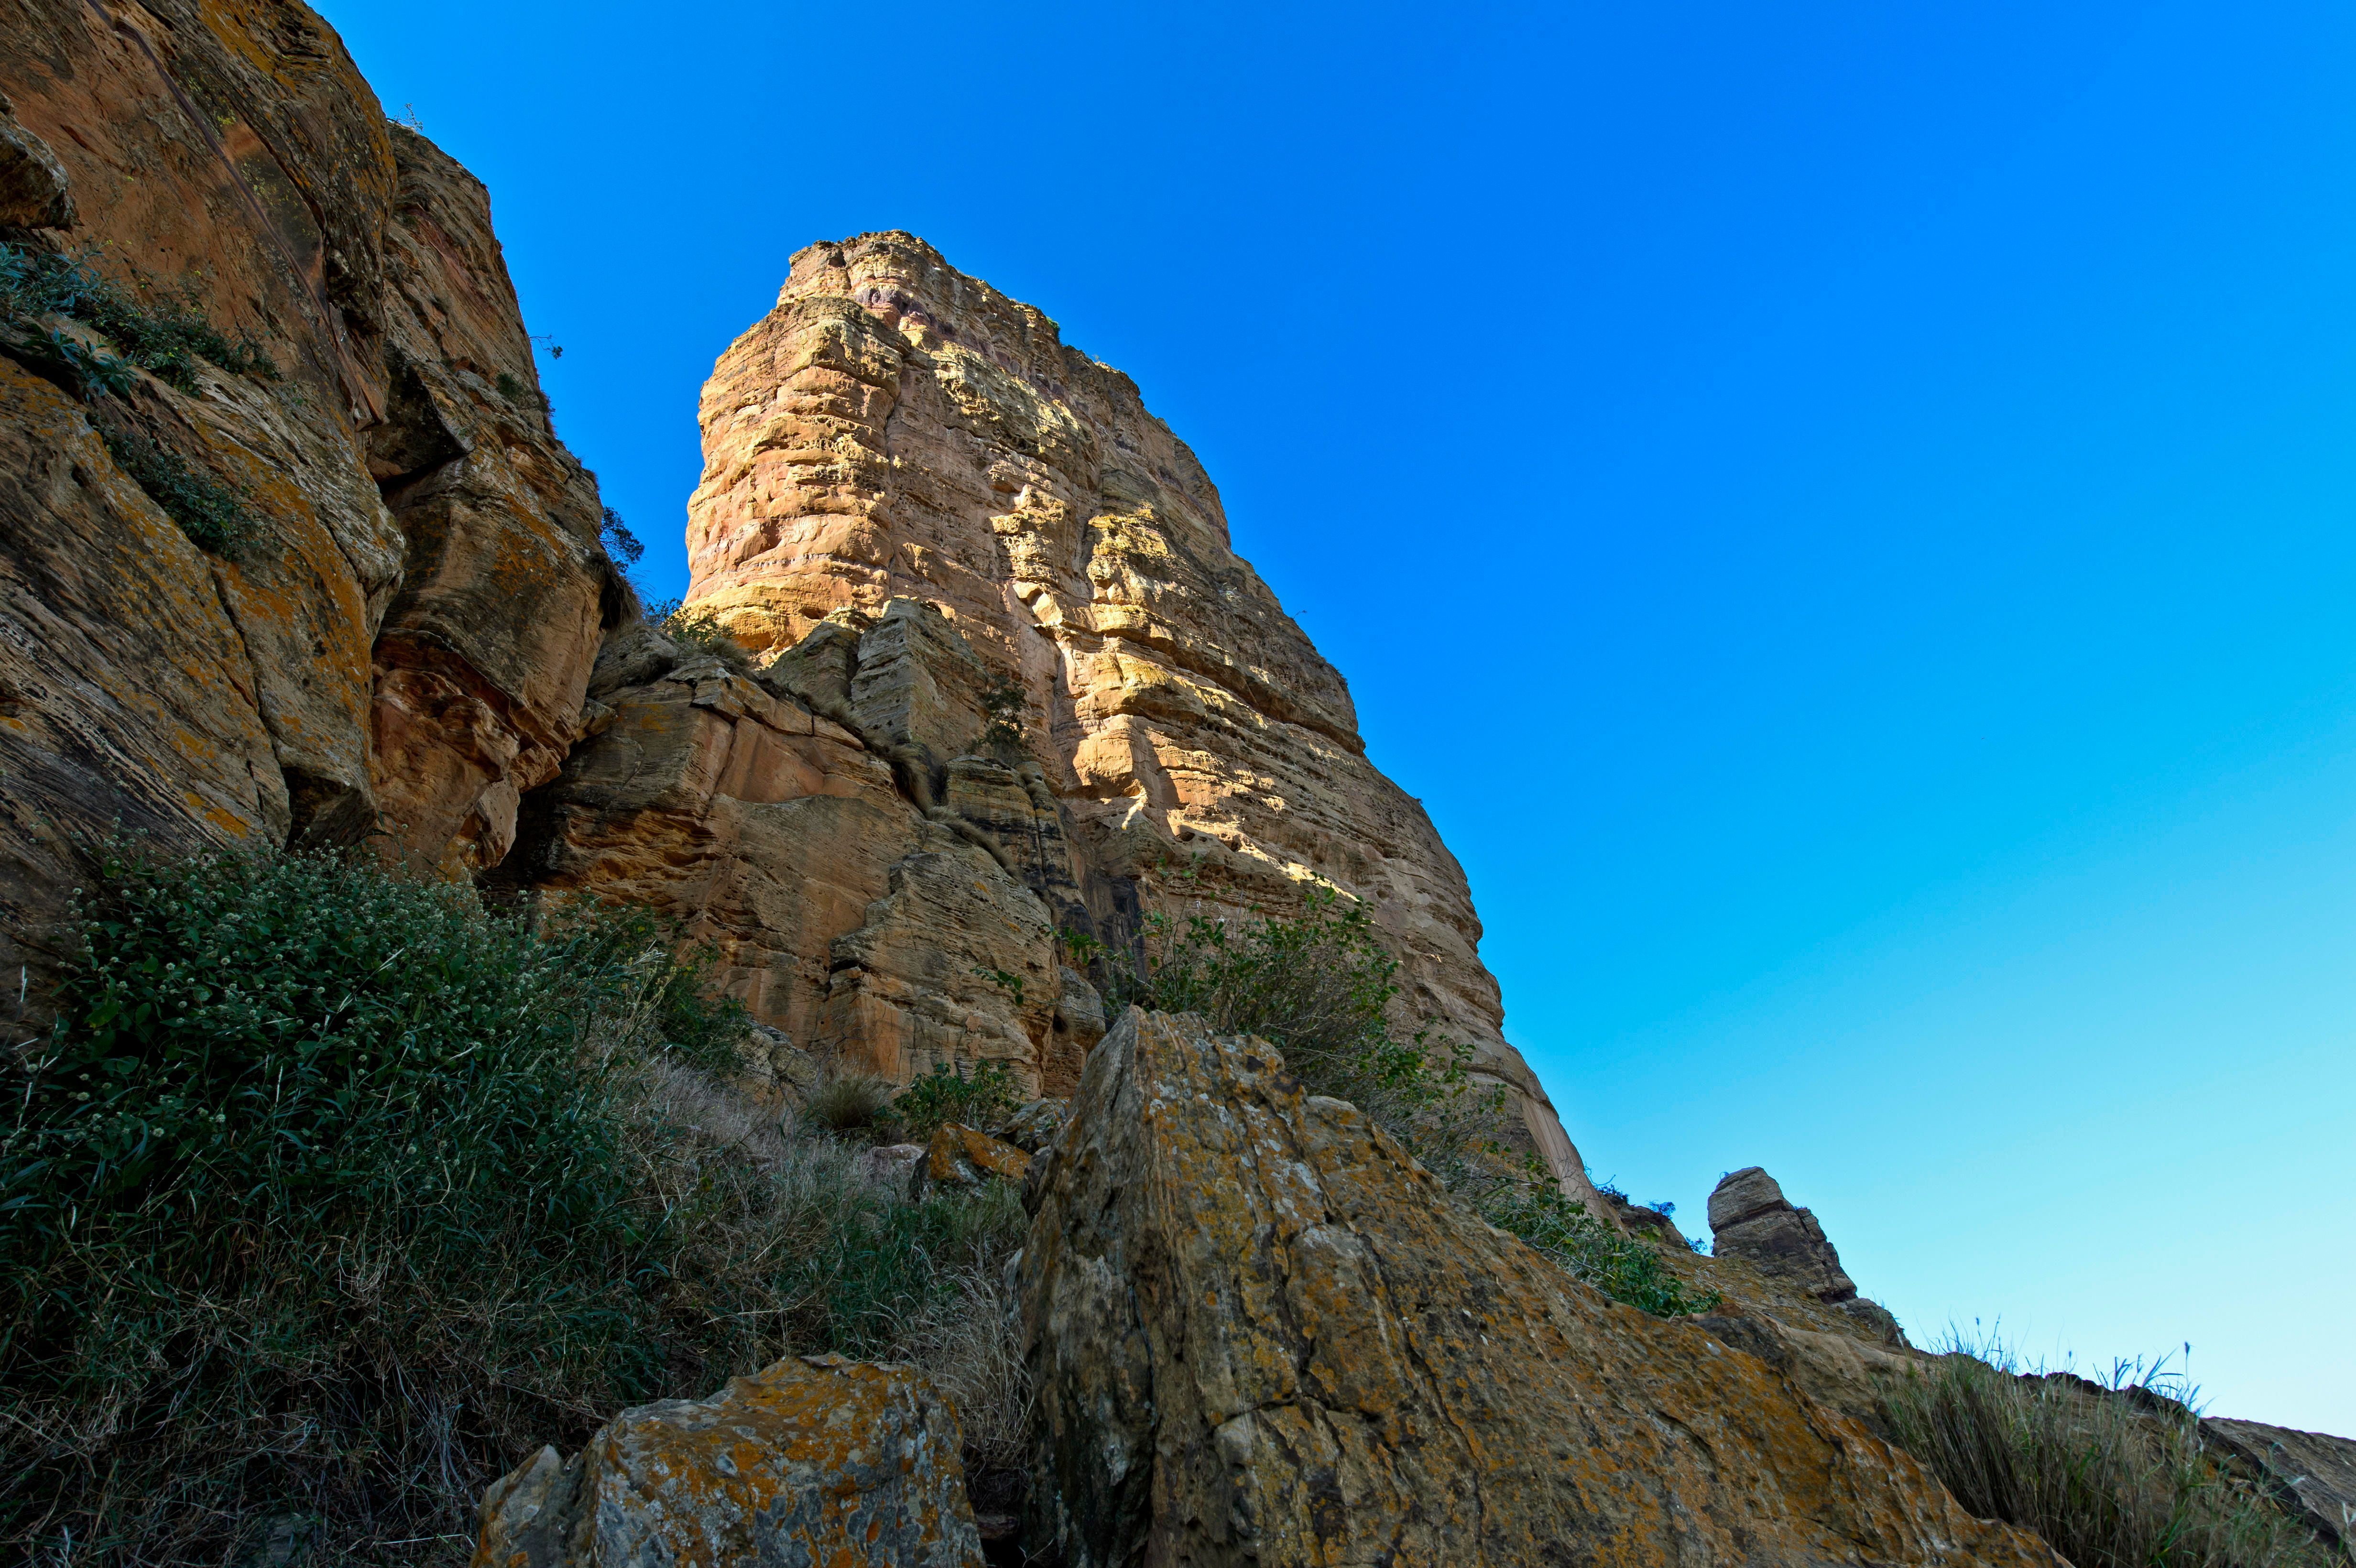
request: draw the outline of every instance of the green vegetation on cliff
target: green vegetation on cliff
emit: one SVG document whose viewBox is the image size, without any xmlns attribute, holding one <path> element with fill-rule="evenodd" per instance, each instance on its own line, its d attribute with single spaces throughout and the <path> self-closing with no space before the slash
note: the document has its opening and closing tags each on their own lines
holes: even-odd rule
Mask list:
<svg viewBox="0 0 2356 1568">
<path fill-rule="evenodd" d="M 1406 1035 L 1395 1021 L 1399 965 L 1386 950 L 1364 905 L 1320 890 L 1297 916 L 1150 918 L 1141 974 L 1100 962 L 1109 1003 L 1204 1015 L 1217 1030 L 1258 1035 L 1281 1051 L 1286 1065 L 1312 1092 L 1349 1101 L 1376 1122 L 1485 1221 L 1522 1238 L 1585 1283 L 1649 1312 L 1673 1317 L 1709 1310 L 1719 1299 L 1715 1292 L 1697 1292 L 1668 1269 L 1655 1247 L 1628 1237 L 1565 1196 L 1534 1156 L 1515 1157 L 1494 1136 L 1509 1112 L 1502 1090 L 1480 1088 L 1468 1072 L 1467 1051 L 1424 1030 Z M 1100 958 L 1103 950 L 1082 939 L 1075 956 Z"/>
<path fill-rule="evenodd" d="M 86 906 L 56 1029 L 11 1064 L 0 1138 L 0 1542 L 41 1563 L 118 1565 L 242 1559 L 269 1531 L 309 1542 L 312 1561 L 463 1562 L 481 1488 L 543 1441 L 573 1442 L 623 1404 L 708 1388 L 793 1350 L 922 1359 L 975 1406 L 978 1443 L 1003 1450 L 1020 1385 L 994 1333 L 998 1267 L 1020 1238 L 1020 1202 L 1003 1189 L 905 1204 L 871 1191 L 848 1145 L 793 1134 L 716 1083 L 744 1020 L 704 996 L 697 965 L 649 916 L 630 911 L 548 912 L 530 921 L 487 914 L 466 889 L 412 883 L 368 865 L 322 859 L 202 856 L 167 863 L 113 854 Z"/>
</svg>

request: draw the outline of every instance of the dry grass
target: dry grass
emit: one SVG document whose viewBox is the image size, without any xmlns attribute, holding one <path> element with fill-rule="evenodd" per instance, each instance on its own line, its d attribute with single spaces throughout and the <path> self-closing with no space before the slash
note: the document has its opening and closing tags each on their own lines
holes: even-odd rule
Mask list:
<svg viewBox="0 0 2356 1568">
<path fill-rule="evenodd" d="M 895 1087 L 890 1081 L 871 1073 L 844 1073 L 830 1077 L 810 1093 L 800 1115 L 807 1125 L 841 1135 L 865 1133 L 883 1125 L 888 1117 Z"/>
<path fill-rule="evenodd" d="M 2326 1558 L 2312 1534 L 2279 1509 L 2257 1482 L 2206 1451 L 2193 1403 L 2198 1391 L 2159 1364 L 2117 1362 L 2099 1382 L 2063 1372 L 2022 1374 L 2001 1344 L 1974 1345 L 1956 1338 L 1938 1362 L 1885 1391 L 1884 1413 L 1901 1445 L 1924 1462 L 1969 1512 L 2033 1530 L 2080 1568 L 2320 1568 Z"/>
</svg>

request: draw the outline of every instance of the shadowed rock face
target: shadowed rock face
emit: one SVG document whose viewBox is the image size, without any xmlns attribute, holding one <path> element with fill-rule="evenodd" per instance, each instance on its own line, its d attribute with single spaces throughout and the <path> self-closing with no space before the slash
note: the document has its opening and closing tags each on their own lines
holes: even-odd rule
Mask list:
<svg viewBox="0 0 2356 1568">
<path fill-rule="evenodd" d="M 619 620 L 626 595 L 598 544 L 594 483 L 553 436 L 482 187 L 422 137 L 391 125 L 326 23 L 292 0 L 234 8 L 181 1 L 26 0 L 0 16 L 0 216 L 13 241 L 61 251 L 96 246 L 99 270 L 153 302 L 187 296 L 227 337 L 250 336 L 278 366 L 278 380 L 198 363 L 193 394 L 141 373 L 127 392 L 85 403 L 49 382 L 21 355 L 0 360 L 0 967 L 43 966 L 48 928 L 78 878 L 77 839 L 122 827 L 175 851 L 210 844 L 350 842 L 381 825 L 391 853 L 455 874 L 504 855 L 520 794 L 552 776 L 577 731 L 583 692 L 603 628 Z M 107 453 L 96 421 L 138 433 L 245 495 L 260 536 L 220 556 L 198 549 Z"/>
<path fill-rule="evenodd" d="M 1502 1036 L 1499 990 L 1476 956 L 1480 930 L 1462 871 L 1422 812 L 1365 758 L 1347 688 L 1230 544 L 1218 494 L 1190 450 L 1147 410 L 1130 379 L 1061 343 L 1052 320 L 956 270 L 914 236 L 882 232 L 799 251 L 774 310 L 723 354 L 702 396 L 705 472 L 690 507 L 691 604 L 714 613 L 750 646 L 777 650 L 798 690 L 852 702 L 938 767 L 978 750 L 991 692 L 1034 761 L 1033 775 L 949 774 L 944 788 L 974 820 L 1058 826 L 1044 854 L 1018 845 L 1024 880 L 1067 922 L 1120 942 L 1150 909 L 1228 913 L 1291 906 L 1305 888 L 1329 884 L 1367 900 L 1403 963 L 1409 1010 L 1474 1047 L 1479 1072 L 1508 1086 L 1523 1110 L 1513 1137 L 1540 1149 L 1575 1193 L 1604 1213 L 1537 1078 Z M 1193 862 L 1198 876 L 1179 895 L 1161 871 Z"/>
<path fill-rule="evenodd" d="M 1133 1563 L 1472 1564 L 1835 1563 L 2051 1564 L 2057 1560 L 2033 1536 L 1970 1519 L 1917 1464 L 1695 1323 L 1662 1321 L 1604 1299 L 1521 1243 L 1466 1215 L 1391 1140 L 1343 1102 L 1307 1098 L 1260 1041 L 1208 1037 L 1196 1019 L 1130 1012 L 1091 1055 L 1066 1128 L 1033 1174 L 1033 1223 L 1020 1264 L 1027 1352 L 1041 1398 L 1030 1549 L 1060 1548 L 1076 1568 Z"/>
</svg>

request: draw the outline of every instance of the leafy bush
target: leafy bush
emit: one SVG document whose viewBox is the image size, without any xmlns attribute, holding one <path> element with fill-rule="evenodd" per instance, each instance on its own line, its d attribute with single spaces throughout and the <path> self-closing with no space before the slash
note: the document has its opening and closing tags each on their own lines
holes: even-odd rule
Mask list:
<svg viewBox="0 0 2356 1568">
<path fill-rule="evenodd" d="M 1968 1512 L 2033 1530 L 2080 1568 L 2256 1568 L 2323 1563 L 2314 1538 L 2271 1502 L 2253 1479 L 2235 1475 L 2204 1452 L 2191 1385 L 2159 1364 L 2119 1362 L 2098 1382 L 2062 1373 L 2023 1376 L 2002 1345 L 1973 1346 L 1954 1337 L 1939 1360 L 1884 1390 L 1883 1413 L 1900 1444 L 1924 1462 Z"/>
<path fill-rule="evenodd" d="M 266 1530 L 306 1535 L 316 1562 L 463 1563 L 481 1488 L 543 1441 L 574 1445 L 621 1405 L 664 1394 L 701 1394 L 784 1353 L 826 1349 L 944 1357 L 944 1382 L 969 1375 L 974 1401 L 1013 1398 L 984 1343 L 1004 1325 L 959 1323 L 959 1302 L 1020 1243 L 1020 1200 L 1003 1190 L 898 1203 L 858 1179 L 849 1145 L 787 1136 L 709 1071 L 731 1061 L 742 1015 L 700 994 L 704 958 L 674 955 L 660 925 L 644 913 L 555 910 L 530 923 L 487 914 L 464 889 L 411 884 L 369 866 L 304 858 L 198 857 L 165 865 L 109 853 L 53 1033 L 15 1063 L 0 1115 L 0 1541 L 31 1561 L 113 1567 L 246 1559 Z"/>
<path fill-rule="evenodd" d="M 1217 1030 L 1255 1034 L 1277 1046 L 1289 1068 L 1311 1092 L 1348 1100 L 1391 1134 L 1453 1193 L 1499 1228 L 1519 1236 L 1605 1294 L 1664 1316 L 1709 1310 L 1721 1296 L 1687 1290 L 1649 1244 L 1625 1237 L 1567 1197 L 1535 1157 L 1516 1163 L 1489 1132 L 1507 1114 L 1502 1089 L 1478 1090 L 1468 1076 L 1466 1047 L 1435 1045 L 1428 1030 L 1403 1039 L 1391 1019 L 1398 965 L 1383 946 L 1365 906 L 1322 889 L 1311 894 L 1301 915 L 1231 922 L 1201 916 L 1149 918 L 1143 976 L 1102 964 L 1108 1003 L 1203 1014 Z M 1092 941 L 1066 934 L 1076 958 L 1102 953 Z"/>
<path fill-rule="evenodd" d="M 101 424 L 101 438 L 118 464 L 200 549 L 224 554 L 257 536 L 261 527 L 240 493 L 189 465 L 174 452 L 129 432 Z"/>
<path fill-rule="evenodd" d="M 279 379 L 279 371 L 270 357 L 249 338 L 231 343 L 204 315 L 192 281 L 178 297 L 151 302 L 99 272 L 90 253 L 70 257 L 17 245 L 0 244 L 0 310 L 15 321 L 55 314 L 80 322 L 108 337 L 130 360 L 186 394 L 196 392 L 195 364 L 201 357 L 233 374 Z"/>
<path fill-rule="evenodd" d="M 1669 1270 L 1661 1253 L 1649 1243 L 1625 1236 L 1588 1213 L 1583 1203 L 1567 1198 L 1533 1158 L 1523 1180 L 1494 1189 L 1481 1205 L 1483 1219 L 1530 1243 L 1577 1277 L 1617 1299 L 1664 1317 L 1711 1311 L 1723 1301 L 1722 1292 L 1694 1289 Z"/>
<path fill-rule="evenodd" d="M 1022 1104 L 1019 1092 L 1009 1070 L 1000 1061 L 978 1062 L 970 1078 L 960 1064 L 936 1064 L 930 1074 L 913 1083 L 892 1102 L 893 1116 L 912 1141 L 924 1141 L 944 1123 L 953 1123 L 984 1131 L 1001 1122 Z"/>
<path fill-rule="evenodd" d="M 625 570 L 636 564 L 642 558 L 645 547 L 613 507 L 602 507 L 600 539 L 610 558 Z"/>
<path fill-rule="evenodd" d="M 1231 921 L 1204 916 L 1148 918 L 1142 977 L 1115 968 L 1108 979 L 1108 1004 L 1202 1014 L 1217 1031 L 1257 1034 L 1280 1049 L 1289 1068 L 1312 1092 L 1348 1100 L 1390 1132 L 1452 1190 L 1494 1183 L 1502 1152 L 1484 1133 L 1504 1111 L 1502 1090 L 1477 1091 L 1464 1070 L 1469 1050 L 1435 1044 L 1427 1030 L 1403 1039 L 1389 1021 L 1398 965 L 1383 947 L 1365 906 L 1323 889 L 1311 892 L 1300 915 Z"/>
</svg>

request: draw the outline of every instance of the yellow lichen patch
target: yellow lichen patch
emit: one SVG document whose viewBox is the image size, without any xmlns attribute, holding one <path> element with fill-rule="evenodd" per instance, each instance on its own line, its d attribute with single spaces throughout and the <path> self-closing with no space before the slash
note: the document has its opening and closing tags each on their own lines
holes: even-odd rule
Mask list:
<svg viewBox="0 0 2356 1568">
<path fill-rule="evenodd" d="M 945 1568 L 979 1568 L 982 1555 L 965 1493 L 956 1416 L 920 1374 L 907 1367 L 871 1365 L 830 1356 L 785 1360 L 701 1401 L 667 1401 L 626 1411 L 593 1437 L 581 1457 L 566 1467 L 545 1450 L 489 1489 L 474 1568 L 629 1568 L 649 1561 L 706 1568 L 753 1562 Z"/>
</svg>

